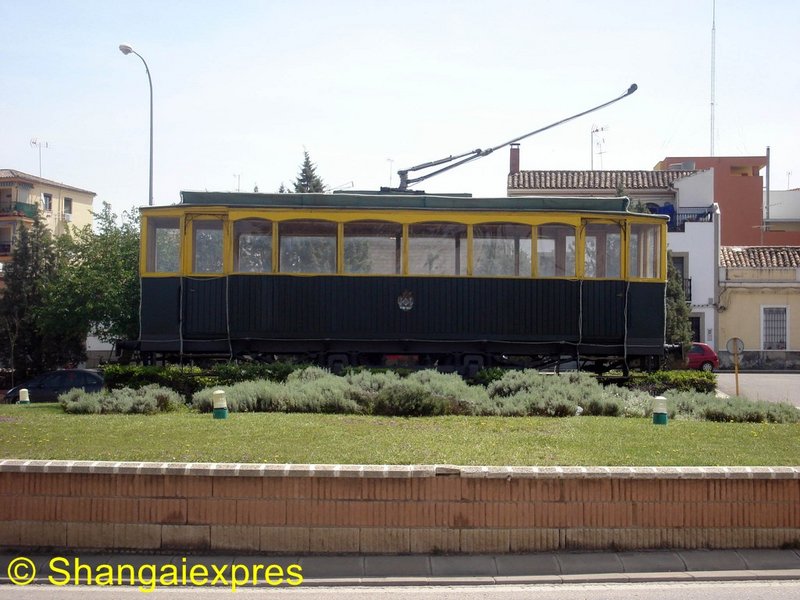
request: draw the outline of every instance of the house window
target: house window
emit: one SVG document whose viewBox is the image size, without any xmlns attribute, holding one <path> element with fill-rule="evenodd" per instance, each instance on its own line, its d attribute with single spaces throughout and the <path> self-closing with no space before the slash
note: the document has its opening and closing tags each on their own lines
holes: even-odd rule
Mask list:
<svg viewBox="0 0 800 600">
<path fill-rule="evenodd" d="M 14 236 L 14 231 L 12 227 L 2 227 L 0 230 L 0 256 L 6 256 L 11 254 L 13 246 Z"/>
<path fill-rule="evenodd" d="M 786 350 L 788 345 L 788 337 L 787 326 L 788 320 L 787 307 L 762 307 L 762 350 Z"/>
<path fill-rule="evenodd" d="M 43 210 L 48 212 L 52 211 L 52 194 L 47 193 L 43 193 L 42 196 Z"/>
<path fill-rule="evenodd" d="M 71 198 L 65 196 L 64 201 L 64 213 L 67 214 L 72 214 L 73 210 L 73 203 Z"/>
</svg>

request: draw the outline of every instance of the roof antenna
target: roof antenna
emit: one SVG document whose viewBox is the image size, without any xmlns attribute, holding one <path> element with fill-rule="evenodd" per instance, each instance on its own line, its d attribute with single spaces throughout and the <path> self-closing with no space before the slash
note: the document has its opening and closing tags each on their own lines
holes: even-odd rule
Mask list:
<svg viewBox="0 0 800 600">
<path fill-rule="evenodd" d="M 711 55 L 711 88 L 710 111 L 710 156 L 715 156 L 714 142 L 715 122 L 715 36 L 716 32 L 715 25 L 715 0 L 712 3 L 712 8 Z"/>
<path fill-rule="evenodd" d="M 632 94 L 639 88 L 634 82 L 625 93 L 607 102 L 544 127 L 490 148 L 484 149 L 476 149 L 459 155 L 451 156 L 422 164 L 398 171 L 400 183 L 398 188 L 389 190 L 403 192 L 407 191 L 409 186 L 423 181 L 438 174 L 479 158 L 486 156 L 499 149 L 572 120 L 610 105 Z M 441 165 L 446 165 L 434 171 L 414 178 L 409 178 L 409 173 L 420 170 L 435 167 Z"/>
<path fill-rule="evenodd" d="M 49 148 L 48 142 L 39 140 L 38 138 L 32 138 L 30 142 L 32 147 L 38 147 L 39 153 L 39 177 L 42 178 L 42 147 Z"/>
</svg>

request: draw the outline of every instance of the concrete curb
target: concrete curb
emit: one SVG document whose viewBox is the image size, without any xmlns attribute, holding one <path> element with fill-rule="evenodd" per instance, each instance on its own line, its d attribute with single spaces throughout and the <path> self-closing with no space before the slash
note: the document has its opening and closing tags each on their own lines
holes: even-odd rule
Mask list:
<svg viewBox="0 0 800 600">
<path fill-rule="evenodd" d="M 531 467 L 527 466 L 477 466 L 433 464 L 425 465 L 291 464 L 131 462 L 0 459 L 0 473 L 42 473 L 75 474 L 198 476 L 215 477 L 284 477 L 382 479 L 457 477 L 469 479 L 657 479 L 800 479 L 800 466 L 687 466 L 665 467 L 641 466 L 637 467 L 609 466 L 576 467 L 572 466 Z"/>
<path fill-rule="evenodd" d="M 374 577 L 352 578 L 305 578 L 300 587 L 411 587 L 424 586 L 433 587 L 440 586 L 519 585 L 549 585 L 599 583 L 647 583 L 692 582 L 771 581 L 789 581 L 800 580 L 800 569 L 789 570 L 676 572 L 668 573 L 661 572 L 649 573 L 614 574 L 610 573 L 596 574 L 487 577 L 478 576 L 446 577 Z M 48 585 L 47 577 L 37 577 L 28 585 Z M 13 584 L 5 575 L 0 578 L 0 586 Z M 264 582 L 250 587 L 275 589 Z M 115 587 L 137 587 L 128 585 Z M 180 587 L 193 587 L 188 585 Z"/>
<path fill-rule="evenodd" d="M 277 564 L 286 565 L 297 563 L 303 568 L 303 586 L 327 587 L 334 586 L 448 586 L 471 585 L 544 585 L 587 583 L 631 583 L 656 582 L 800 580 L 800 550 L 694 550 L 688 551 L 621 552 L 573 552 L 501 555 L 430 556 L 426 555 L 334 556 L 267 556 L 195 555 L 186 557 L 186 564 L 193 565 Z M 171 555 L 122 554 L 69 554 L 80 558 L 82 564 L 96 566 L 101 564 L 176 565 L 184 559 Z M 49 572 L 47 568 L 51 555 L 26 555 L 36 567 L 37 574 L 32 583 L 47 584 Z M 8 566 L 19 554 L 0 554 L 0 584 L 11 584 L 8 575 Z M 262 582 L 256 587 L 269 587 Z"/>
</svg>

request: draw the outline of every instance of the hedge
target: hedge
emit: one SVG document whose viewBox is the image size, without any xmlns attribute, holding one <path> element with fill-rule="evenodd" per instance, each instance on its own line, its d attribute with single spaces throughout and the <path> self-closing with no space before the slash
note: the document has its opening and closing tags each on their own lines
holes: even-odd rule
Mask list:
<svg viewBox="0 0 800 600">
<path fill-rule="evenodd" d="M 491 416 L 615 416 L 649 418 L 652 414 L 653 393 L 667 396 L 670 418 L 736 422 L 800 423 L 800 412 L 792 405 L 750 401 L 739 397 L 720 399 L 711 394 L 698 392 L 696 388 L 713 389 L 714 376 L 708 373 L 685 371 L 635 375 L 633 389 L 600 383 L 589 373 L 544 374 L 534 370 L 508 370 L 487 385 L 470 385 L 457 375 L 428 370 L 414 372 L 404 378 L 391 371 L 352 371 L 340 376 L 318 367 L 279 367 L 264 364 L 253 368 L 227 365 L 214 376 L 195 367 L 135 367 L 115 368 L 110 385 L 120 385 L 124 378 L 130 386 L 90 395 L 76 389 L 59 399 L 66 412 L 138 412 L 147 414 L 164 410 L 174 410 L 181 401 L 173 386 L 188 389 L 208 385 L 191 393 L 191 404 L 197 411 L 212 411 L 212 392 L 218 388 L 225 390 L 230 412 L 311 412 L 405 416 L 462 415 Z M 153 376 L 171 383 L 170 388 L 140 385 Z M 265 371 L 273 378 L 235 382 L 236 378 L 254 376 Z M 223 378 L 234 383 L 223 385 L 216 383 Z"/>
</svg>

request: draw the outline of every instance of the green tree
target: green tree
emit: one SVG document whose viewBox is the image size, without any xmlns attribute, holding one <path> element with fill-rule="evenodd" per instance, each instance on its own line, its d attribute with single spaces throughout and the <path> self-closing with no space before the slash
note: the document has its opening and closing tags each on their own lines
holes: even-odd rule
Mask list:
<svg viewBox="0 0 800 600">
<path fill-rule="evenodd" d="M 55 330 L 62 329 L 64 334 L 80 336 L 85 340 L 88 334 L 97 335 L 101 340 L 136 339 L 139 333 L 139 226 L 137 213 L 124 213 L 120 222 L 108 203 L 104 203 L 101 212 L 94 214 L 94 229 L 90 226 L 73 230 L 57 239 L 58 269 L 46 288 L 47 305 L 40 311 L 42 325 Z"/>
<path fill-rule="evenodd" d="M 672 344 L 680 344 L 686 349 L 692 343 L 692 331 L 689 318 L 690 312 L 686 299 L 684 284 L 679 271 L 674 265 L 671 252 L 668 252 L 668 277 L 666 295 L 666 342 Z"/>
<path fill-rule="evenodd" d="M 322 180 L 316 173 L 316 165 L 312 163 L 308 151 L 304 151 L 304 160 L 299 173 L 294 183 L 294 193 L 321 193 L 325 191 L 325 186 Z"/>
<path fill-rule="evenodd" d="M 5 269 L 5 289 L 0 300 L 0 329 L 3 335 L 0 351 L 8 364 L 12 366 L 18 377 L 23 377 L 63 365 L 80 361 L 84 356 L 84 338 L 64 326 L 49 328 L 41 316 L 48 308 L 48 290 L 56 277 L 59 267 L 54 242 L 50 233 L 37 214 L 30 228 L 23 225 L 19 230 L 12 253 L 12 259 Z"/>
</svg>

